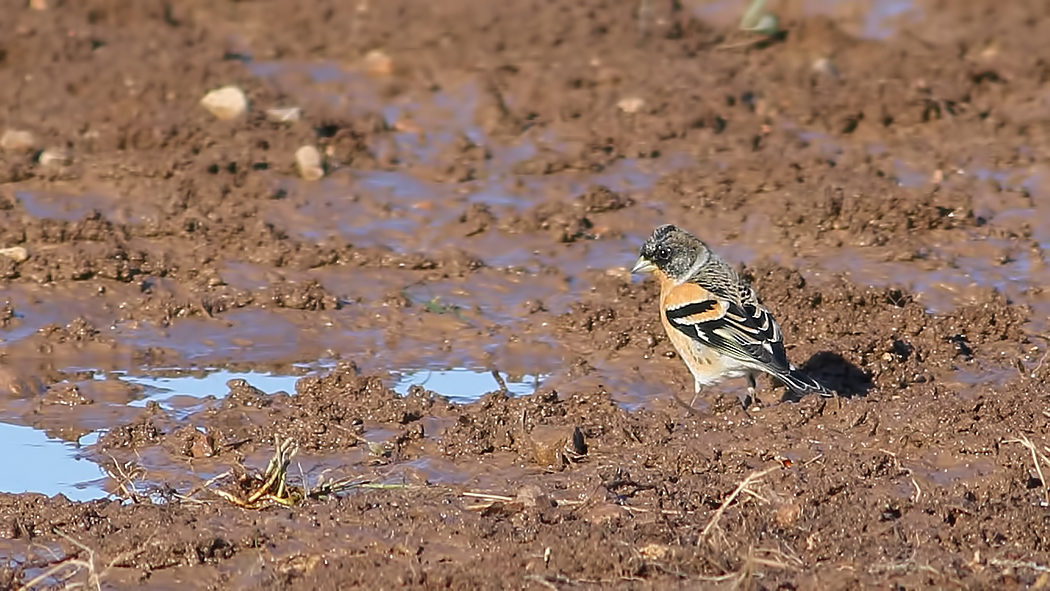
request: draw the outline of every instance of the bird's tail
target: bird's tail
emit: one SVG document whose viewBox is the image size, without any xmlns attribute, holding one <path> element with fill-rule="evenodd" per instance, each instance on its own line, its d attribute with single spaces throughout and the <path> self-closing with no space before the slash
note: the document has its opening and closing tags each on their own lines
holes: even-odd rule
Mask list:
<svg viewBox="0 0 1050 591">
<path fill-rule="evenodd" d="M 835 393 L 829 390 L 818 382 L 804 373 L 792 367 L 788 374 L 776 376 L 797 396 L 802 396 L 810 392 L 816 392 L 823 397 L 834 397 Z"/>
</svg>

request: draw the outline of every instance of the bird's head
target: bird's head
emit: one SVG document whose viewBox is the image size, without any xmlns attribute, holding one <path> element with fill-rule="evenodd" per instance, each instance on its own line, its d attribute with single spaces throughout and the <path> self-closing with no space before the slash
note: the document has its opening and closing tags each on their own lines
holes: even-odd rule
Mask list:
<svg viewBox="0 0 1050 591">
<path fill-rule="evenodd" d="M 632 273 L 650 273 L 658 271 L 663 273 L 671 280 L 677 282 L 685 281 L 689 276 L 710 259 L 710 251 L 703 242 L 688 232 L 670 224 L 666 224 L 657 228 L 641 247 L 639 258 L 632 270 Z"/>
</svg>

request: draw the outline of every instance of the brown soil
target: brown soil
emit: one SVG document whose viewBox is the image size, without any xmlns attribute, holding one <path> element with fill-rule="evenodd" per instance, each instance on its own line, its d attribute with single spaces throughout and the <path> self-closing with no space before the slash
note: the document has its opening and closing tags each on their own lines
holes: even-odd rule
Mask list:
<svg viewBox="0 0 1050 591">
<path fill-rule="evenodd" d="M 337 589 L 1046 588 L 1050 583 L 1048 380 L 1044 248 L 1050 244 L 1050 45 L 1050 5 L 1036 0 L 917 3 L 897 19 L 879 20 L 887 2 L 771 2 L 785 34 L 764 42 L 734 29 L 744 2 L 721 14 L 698 2 L 653 3 L 643 19 L 633 1 L 207 2 L 1 0 L 0 129 L 31 131 L 35 145 L 0 152 L 0 248 L 24 247 L 29 258 L 0 256 L 0 419 L 70 441 L 98 432 L 83 454 L 107 469 L 110 498 L 82 503 L 36 494 L 0 494 L 0 588 L 21 588 Z M 735 402 L 743 383 L 701 394 L 691 414 L 673 401 L 692 397 L 692 383 L 661 330 L 654 285 L 626 273 L 645 235 L 670 220 L 698 234 L 742 268 L 782 324 L 792 359 L 843 397 L 781 402 L 782 389 L 761 381 L 765 407 L 746 412 Z M 212 493 L 228 470 L 263 469 L 279 440 L 299 446 L 291 478 L 349 477 L 372 485 L 290 507 L 240 508 Z M 218 397 L 139 405 L 143 387 L 95 374 L 224 368 L 303 376 L 291 392 L 270 392 L 236 379 Z M 460 367 L 544 378 L 533 395 L 512 396 L 498 387 L 471 403 L 418 386 L 397 394 L 392 375 L 416 369 Z M 246 90 L 252 109 L 237 120 L 219 121 L 197 103 L 209 90 L 232 83 Z M 326 154 L 326 179 L 300 181 L 292 154 L 309 143 Z M 301 106 L 298 122 L 271 122 L 267 108 Z M 42 163 L 44 151 L 65 150 L 68 161 Z"/>
</svg>

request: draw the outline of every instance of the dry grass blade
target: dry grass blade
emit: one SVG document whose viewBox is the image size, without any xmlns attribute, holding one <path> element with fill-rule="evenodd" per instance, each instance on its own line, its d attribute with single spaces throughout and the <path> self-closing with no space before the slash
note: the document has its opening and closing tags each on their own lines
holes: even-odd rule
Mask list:
<svg viewBox="0 0 1050 591">
<path fill-rule="evenodd" d="M 70 558 L 63 560 L 22 585 L 17 591 L 29 591 L 49 579 L 55 578 L 64 569 L 71 567 L 74 569 L 61 579 L 61 583 L 65 583 L 62 589 L 69 590 L 81 588 L 90 588 L 100 591 L 102 578 L 117 564 L 122 563 L 140 553 L 141 548 L 123 553 L 111 561 L 100 572 L 96 565 L 96 552 L 84 544 L 56 528 L 53 532 L 77 547 L 87 554 L 88 559 Z M 85 571 L 87 575 L 85 582 L 66 583 L 74 576 L 81 571 Z"/>
<path fill-rule="evenodd" d="M 190 501 L 197 494 L 212 487 L 217 482 L 232 475 L 232 471 L 229 470 L 213 477 L 203 483 L 202 483 L 184 495 L 176 494 L 174 497 L 184 501 Z"/>
<path fill-rule="evenodd" d="M 1044 489 L 1044 499 L 1046 504 L 1050 506 L 1050 487 L 1044 475 L 1042 468 L 1042 463 L 1046 463 L 1050 467 L 1050 459 L 1041 453 L 1033 442 L 1024 435 L 1020 435 L 1017 439 L 1003 441 L 1006 443 L 1018 443 L 1024 446 L 1030 451 L 1035 469 L 1041 483 Z"/>
<path fill-rule="evenodd" d="M 711 576 L 698 576 L 697 578 L 706 582 L 721 582 L 732 581 L 734 589 L 753 583 L 754 579 L 763 576 L 758 568 L 762 567 L 783 570 L 800 570 L 806 566 L 793 552 L 786 552 L 778 548 L 758 548 L 750 547 L 743 559 L 743 564 L 739 570 L 721 575 Z"/>
<path fill-rule="evenodd" d="M 303 500 L 302 489 L 290 487 L 287 483 L 288 467 L 298 451 L 298 446 L 291 440 L 285 440 L 275 437 L 275 451 L 262 475 L 253 476 L 246 474 L 240 478 L 242 492 L 238 494 L 210 487 L 219 479 L 233 473 L 231 471 L 210 480 L 186 497 L 191 496 L 200 490 L 207 489 L 224 499 L 240 507 L 250 509 L 259 509 L 272 504 L 292 507 Z"/>
<path fill-rule="evenodd" d="M 29 591 L 41 583 L 49 579 L 56 578 L 59 573 L 64 569 L 71 567 L 75 569 L 63 580 L 67 580 L 82 570 L 86 570 L 89 573 L 88 578 L 89 583 L 93 578 L 93 564 L 87 561 L 76 559 L 68 559 L 56 564 L 22 585 L 17 591 Z M 96 586 L 100 590 L 100 584 Z"/>
<path fill-rule="evenodd" d="M 521 505 L 516 497 L 478 492 L 464 492 L 460 494 L 465 498 L 479 499 L 481 502 L 465 506 L 467 511 L 478 512 L 501 511 L 507 513 L 515 513 L 521 509 Z"/>
<path fill-rule="evenodd" d="M 387 484 L 373 482 L 354 477 L 335 479 L 327 477 L 328 470 L 323 471 L 315 484 L 311 487 L 300 465 L 302 487 L 288 484 L 288 469 L 298 450 L 298 446 L 290 440 L 275 439 L 275 451 L 264 472 L 260 475 L 243 474 L 238 480 L 241 491 L 231 492 L 212 487 L 217 481 L 231 476 L 236 472 L 232 470 L 211 479 L 188 494 L 179 498 L 187 500 L 198 492 L 206 489 L 235 505 L 248 509 L 260 509 L 273 504 L 290 507 L 300 504 L 307 498 L 318 500 L 353 489 L 382 489 L 386 490 L 412 488 L 410 485 L 393 483 Z"/>
<path fill-rule="evenodd" d="M 288 468 L 292 458 L 298 453 L 298 446 L 291 440 L 281 441 L 275 437 L 275 453 L 269 462 L 264 475 L 264 484 L 246 499 L 249 504 L 254 503 L 264 496 L 272 494 L 278 499 L 287 499 L 287 486 L 286 481 Z M 270 491 L 276 485 L 278 489 L 274 492 Z"/>
<path fill-rule="evenodd" d="M 745 493 L 758 499 L 765 501 L 758 493 L 750 489 L 751 486 L 758 483 L 764 476 L 780 468 L 780 466 L 774 466 L 761 471 L 754 472 L 741 481 L 736 488 L 722 503 L 718 508 L 702 532 L 697 541 L 698 546 L 705 540 L 718 525 L 723 515 L 727 509 L 740 495 Z"/>
<path fill-rule="evenodd" d="M 493 501 L 500 501 L 507 502 L 515 500 L 515 497 L 485 493 L 475 492 L 464 492 L 461 496 Z"/>
<path fill-rule="evenodd" d="M 134 462 L 130 462 L 122 463 L 118 461 L 112 455 L 108 455 L 113 465 L 105 467 L 105 471 L 110 478 L 117 482 L 118 489 L 120 497 L 131 501 L 134 503 L 140 503 L 143 499 L 143 495 L 135 484 L 136 480 L 143 479 L 147 474 L 146 470 Z"/>
<path fill-rule="evenodd" d="M 1029 569 L 1037 572 L 1046 573 L 1050 573 L 1050 567 L 1033 562 L 1028 562 L 1017 560 L 1007 560 L 992 558 L 987 560 L 989 564 L 1003 568 L 1022 569 L 1020 568 Z"/>
<path fill-rule="evenodd" d="M 805 564 L 797 555 L 790 551 L 786 552 L 779 548 L 760 548 L 749 551 L 749 559 L 758 565 L 785 570 L 796 570 L 804 568 Z"/>
</svg>

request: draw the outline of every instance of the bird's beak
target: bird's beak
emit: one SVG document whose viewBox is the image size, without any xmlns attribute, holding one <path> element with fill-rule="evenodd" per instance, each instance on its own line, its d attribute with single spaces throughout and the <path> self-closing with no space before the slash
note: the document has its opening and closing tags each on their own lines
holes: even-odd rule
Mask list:
<svg viewBox="0 0 1050 591">
<path fill-rule="evenodd" d="M 645 258 L 644 257 L 640 257 L 635 264 L 631 271 L 632 274 L 650 273 L 656 270 L 656 266 Z"/>
</svg>

